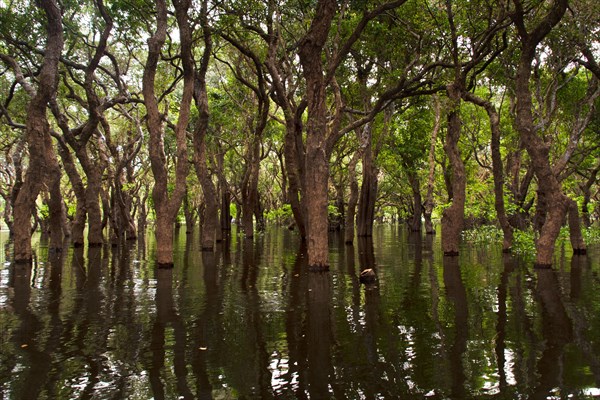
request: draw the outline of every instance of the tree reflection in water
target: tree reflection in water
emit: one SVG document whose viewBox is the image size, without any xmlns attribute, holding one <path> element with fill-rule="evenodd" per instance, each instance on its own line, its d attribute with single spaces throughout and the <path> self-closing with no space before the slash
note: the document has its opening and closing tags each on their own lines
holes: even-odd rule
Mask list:
<svg viewBox="0 0 600 400">
<path fill-rule="evenodd" d="M 273 228 L 249 241 L 233 232 L 211 252 L 200 251 L 196 232 L 187 236 L 182 228 L 177 239 L 174 269 L 155 268 L 152 238 L 113 247 L 68 248 L 63 254 L 49 254 L 42 240 L 32 266 L 3 264 L 0 270 L 0 398 L 149 398 L 344 399 L 367 398 L 546 398 L 550 396 L 585 398 L 600 388 L 600 297 L 598 248 L 590 247 L 588 256 L 562 256 L 553 270 L 534 270 L 531 264 L 493 248 L 465 248 L 459 257 L 443 257 L 437 236 L 407 233 L 402 228 L 377 227 L 372 238 L 361 238 L 351 246 L 332 234 L 330 273 L 308 273 L 305 250 L 294 232 Z M 367 268 L 377 271 L 375 283 L 360 284 L 359 273 Z M 3 263 L 11 250 L 5 248 Z"/>
</svg>

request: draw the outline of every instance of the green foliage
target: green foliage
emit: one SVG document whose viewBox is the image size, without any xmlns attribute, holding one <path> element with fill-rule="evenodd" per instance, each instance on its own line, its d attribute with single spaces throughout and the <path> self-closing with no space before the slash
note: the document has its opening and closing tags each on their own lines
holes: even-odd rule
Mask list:
<svg viewBox="0 0 600 400">
<path fill-rule="evenodd" d="M 588 228 L 583 230 L 582 234 L 587 245 L 597 244 L 600 243 L 600 227 L 590 227 Z"/>
<path fill-rule="evenodd" d="M 493 225 L 483 225 L 476 228 L 471 229 L 463 231 L 462 236 L 464 241 L 474 244 L 478 245 L 489 244 L 494 244 L 501 243 L 503 239 L 503 234 L 501 229 Z"/>
<path fill-rule="evenodd" d="M 483 225 L 475 228 L 463 231 L 463 240 L 469 243 L 480 245 L 498 245 L 502 243 L 503 239 L 503 234 L 501 229 L 492 225 Z M 532 231 L 527 231 L 515 230 L 513 233 L 513 240 L 512 253 L 528 258 L 532 258 L 536 255 L 534 236 Z"/>
<path fill-rule="evenodd" d="M 339 212 L 338 208 L 331 204 L 329 204 L 328 207 L 328 216 L 329 220 L 335 219 L 339 219 L 341 217 L 341 213 Z"/>
<path fill-rule="evenodd" d="M 38 208 L 38 212 L 41 218 L 43 219 L 47 219 L 49 216 L 49 208 L 47 204 L 45 203 L 41 203 Z"/>
<path fill-rule="evenodd" d="M 267 221 L 272 223 L 279 224 L 285 224 L 291 222 L 293 219 L 293 215 L 291 207 L 289 204 L 285 204 L 281 207 L 276 209 L 270 210 L 266 213 L 266 217 Z"/>
<path fill-rule="evenodd" d="M 535 248 L 535 243 L 534 236 L 532 231 L 527 231 L 515 230 L 513 233 L 513 245 L 512 249 L 513 253 L 518 254 L 527 259 L 533 259 L 536 253 Z"/>
</svg>

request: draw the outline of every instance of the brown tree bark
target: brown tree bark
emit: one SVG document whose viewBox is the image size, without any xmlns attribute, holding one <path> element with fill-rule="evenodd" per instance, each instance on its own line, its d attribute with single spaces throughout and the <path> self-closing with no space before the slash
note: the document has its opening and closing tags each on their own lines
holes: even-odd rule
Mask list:
<svg viewBox="0 0 600 400">
<path fill-rule="evenodd" d="M 338 4 L 330 0 L 321 0 L 317 2 L 315 14 L 305 35 L 297 41 L 298 54 L 304 80 L 301 86 L 305 89 L 305 95 L 299 105 L 293 99 L 295 90 L 287 91 L 276 57 L 279 46 L 279 35 L 273 25 L 268 26 L 269 34 L 262 37 L 269 43 L 269 54 L 265 63 L 270 73 L 278 104 L 283 108 L 286 124 L 285 152 L 290 192 L 289 198 L 296 221 L 302 234 L 305 224 L 309 267 L 314 270 L 328 270 L 328 191 L 329 157 L 336 142 L 344 134 L 372 120 L 377 113 L 388 105 L 387 100 L 401 92 L 398 88 L 382 96 L 367 116 L 342 130 L 340 128 L 343 105 L 341 100 L 340 89 L 335 80 L 335 73 L 371 19 L 387 11 L 400 6 L 406 0 L 398 0 L 382 4 L 372 10 L 365 10 L 354 30 L 343 43 L 336 43 L 334 53 L 329 55 L 327 66 L 324 65 L 325 56 L 324 52 L 330 29 Z M 333 89 L 336 112 L 332 115 L 328 113 L 327 88 Z M 308 111 L 306 130 L 306 142 L 302 140 L 302 116 L 305 106 Z M 291 87 L 298 88 L 296 81 Z"/>
<path fill-rule="evenodd" d="M 573 253 L 577 255 L 581 255 L 586 254 L 587 250 L 585 242 L 583 238 L 581 226 L 581 219 L 579 215 L 577 202 L 573 200 L 569 199 L 568 214 L 568 221 L 570 233 L 570 239 L 572 247 Z"/>
<path fill-rule="evenodd" d="M 102 189 L 102 178 L 104 166 L 99 163 L 93 165 L 89 165 L 86 173 L 87 179 L 87 186 L 85 192 L 85 198 L 88 223 L 88 246 L 101 246 L 104 241 L 102 219 L 102 210 L 100 204 L 100 193 Z"/>
<path fill-rule="evenodd" d="M 495 207 L 497 218 L 503 232 L 503 252 L 509 252 L 512 246 L 513 238 L 513 233 L 512 228 L 509 223 L 505 208 L 504 199 L 504 177 L 502 160 L 500 150 L 500 140 L 501 136 L 500 127 L 500 118 L 498 112 L 491 102 L 483 99 L 469 92 L 465 93 L 465 100 L 484 108 L 488 115 L 490 121 L 491 135 L 492 169 L 494 180 Z"/>
<path fill-rule="evenodd" d="M 451 102 L 451 109 L 448 114 L 448 126 L 445 144 L 444 148 L 449 160 L 451 172 L 452 202 L 451 206 L 447 208 L 443 211 L 441 222 L 442 228 L 442 247 L 444 255 L 455 256 L 459 254 L 459 248 L 460 238 L 464 223 L 464 213 L 466 182 L 465 170 L 458 146 L 461 132 L 460 107 L 460 102 L 462 89 L 455 83 L 447 86 L 448 96 Z"/>
<path fill-rule="evenodd" d="M 534 123 L 532 97 L 529 86 L 532 69 L 532 63 L 535 57 L 537 46 L 559 22 L 564 14 L 569 3 L 565 0 L 556 0 L 542 20 L 532 29 L 528 31 L 525 25 L 525 13 L 521 0 L 514 0 L 516 10 L 511 16 L 519 33 L 521 52 L 518 62 L 516 80 L 516 97 L 517 101 L 516 114 L 516 126 L 525 147 L 531 159 L 532 164 L 538 183 L 538 191 L 547 205 L 547 214 L 536 243 L 536 266 L 552 266 L 555 243 L 571 202 L 564 194 L 561 186 L 551 167 L 549 159 L 549 147 L 539 135 Z"/>
<path fill-rule="evenodd" d="M 14 262 L 31 262 L 32 258 L 31 237 L 31 217 L 35 207 L 35 202 L 45 180 L 46 171 L 53 171 L 53 161 L 48 157 L 53 151 L 49 125 L 46 113 L 47 106 L 50 100 L 56 93 L 58 81 L 58 65 L 64 42 L 62 30 L 61 12 L 55 0 L 48 0 L 40 4 L 47 18 L 47 23 L 46 27 L 48 36 L 46 42 L 43 63 L 38 77 L 39 85 L 36 91 L 31 88 L 27 91 L 33 95 L 27 107 L 27 117 L 25 133 L 29 147 L 29 166 L 18 194 L 14 206 Z M 27 85 L 23 79 L 21 83 Z"/>
<path fill-rule="evenodd" d="M 256 83 L 244 77 L 238 69 L 233 69 L 236 79 L 252 91 L 257 105 L 255 114 L 248 117 L 248 141 L 244 157 L 245 161 L 245 173 L 241 183 L 242 211 L 242 225 L 246 238 L 252 238 L 254 234 L 254 216 L 256 216 L 256 221 L 259 226 L 264 222 L 261 213 L 258 186 L 261 156 L 261 144 L 264 132 L 268 122 L 270 101 L 267 89 L 263 64 L 257 54 L 234 38 L 224 34 L 224 38 L 236 47 L 244 57 L 256 77 Z"/>
<path fill-rule="evenodd" d="M 0 189 L 0 193 L 4 201 L 4 207 L 3 218 L 9 231 L 9 237 L 13 238 L 13 206 L 23 182 L 23 168 L 22 163 L 26 145 L 26 137 L 22 136 L 15 144 L 14 151 L 10 145 L 6 147 L 4 155 L 6 163 L 2 169 L 2 173 L 6 182 Z"/>
<path fill-rule="evenodd" d="M 271 84 L 275 95 L 274 100 L 282 109 L 285 122 L 285 132 L 283 149 L 285 173 L 287 177 L 287 189 L 285 196 L 290 205 L 296 226 L 303 241 L 307 238 L 306 218 L 305 211 L 300 202 L 304 196 L 302 183 L 304 179 L 304 147 L 302 139 L 303 126 L 302 121 L 302 116 L 306 108 L 306 101 L 302 100 L 298 105 L 295 100 L 294 92 L 288 92 L 286 78 L 292 74 L 284 68 L 289 64 L 282 62 L 278 62 L 277 56 L 280 44 L 278 31 L 274 26 L 269 25 L 269 34 L 273 39 L 268 41 L 268 55 L 264 63 L 272 80 Z"/>
<path fill-rule="evenodd" d="M 421 219 L 423 214 L 422 200 L 420 188 L 420 182 L 416 171 L 408 169 L 407 167 L 409 184 L 410 184 L 413 196 L 413 215 L 410 221 L 409 225 L 411 232 L 420 232 L 422 223 Z"/>
<path fill-rule="evenodd" d="M 216 155 L 218 184 L 218 191 L 221 200 L 220 205 L 220 220 L 221 230 L 224 236 L 229 234 L 231 230 L 231 218 L 232 218 L 230 209 L 231 201 L 231 195 L 228 182 L 225 177 L 224 170 L 224 159 L 225 151 L 220 148 Z"/>
<path fill-rule="evenodd" d="M 164 267 L 173 267 L 173 225 L 185 193 L 185 186 L 188 169 L 187 150 L 187 135 L 186 131 L 190 115 L 191 102 L 194 88 L 194 73 L 191 46 L 192 42 L 187 13 L 190 5 L 190 0 L 173 1 L 178 26 L 180 33 L 181 56 L 183 69 L 183 91 L 177 124 L 175 128 L 176 148 L 176 160 L 175 183 L 174 188 L 170 196 L 168 192 L 168 174 L 164 149 L 164 131 L 163 120 L 158 107 L 157 97 L 155 93 L 155 79 L 162 48 L 166 39 L 167 27 L 167 7 L 164 0 L 157 0 L 157 24 L 155 33 L 148 39 L 148 54 L 143 76 L 143 95 L 147 113 L 147 125 L 150 136 L 149 141 L 149 156 L 155 183 L 152 192 L 156 214 L 157 265 Z"/>
<path fill-rule="evenodd" d="M 255 211 L 258 206 L 259 195 L 258 190 L 259 167 L 260 157 L 260 137 L 262 137 L 262 132 L 258 133 L 254 131 L 254 136 L 249 146 L 249 151 L 247 151 L 246 164 L 246 172 L 241 186 L 242 196 L 242 227 L 246 238 L 252 238 L 254 235 L 254 217 Z"/>
<path fill-rule="evenodd" d="M 375 205 L 377 193 L 377 188 L 378 184 L 377 177 L 378 170 L 374 162 L 374 157 L 372 145 L 372 135 L 371 124 L 366 124 L 362 133 L 363 137 L 364 149 L 362 153 L 362 182 L 358 204 L 357 221 L 357 235 L 360 237 L 372 237 L 375 212 Z"/>
<path fill-rule="evenodd" d="M 202 250 L 213 251 L 219 225 L 218 214 L 218 206 L 216 189 L 208 169 L 208 163 L 206 140 L 208 130 L 209 114 L 208 99 L 206 81 L 206 74 L 208 67 L 209 58 L 212 50 L 212 32 L 208 22 L 206 1 L 202 1 L 202 5 L 201 16 L 204 39 L 204 50 L 199 68 L 195 71 L 194 100 L 199 113 L 197 124 L 193 136 L 194 154 L 193 158 L 195 170 L 203 190 L 205 208 L 203 221 L 201 229 L 201 246 Z"/>
<path fill-rule="evenodd" d="M 63 230 L 63 199 L 60 185 L 61 177 L 61 173 L 59 164 L 55 154 L 50 135 L 46 139 L 50 142 L 46 144 L 46 157 L 48 168 L 46 172 L 46 184 L 48 188 L 49 196 L 48 206 L 49 208 L 49 221 L 50 235 L 49 250 L 56 252 L 62 251 L 65 234 Z"/>
<path fill-rule="evenodd" d="M 97 0 L 96 5 L 105 23 L 96 48 L 89 63 L 84 70 L 85 79 L 82 85 L 86 95 L 85 103 L 88 113 L 88 119 L 81 125 L 75 128 L 70 128 L 67 113 L 60 110 L 58 103 L 55 98 L 50 103 L 52 111 L 63 134 L 60 138 L 58 134 L 53 135 L 59 140 L 60 148 L 60 154 L 69 178 L 75 189 L 77 201 L 85 204 L 78 207 L 80 214 L 75 225 L 75 230 L 73 240 L 74 245 L 78 246 L 83 244 L 83 232 L 86 214 L 88 222 L 88 244 L 92 246 L 98 246 L 104 243 L 102 217 L 102 212 L 100 206 L 100 193 L 102 189 L 102 177 L 107 164 L 103 159 L 103 146 L 98 146 L 98 153 L 95 158 L 90 153 L 89 144 L 92 137 L 100 135 L 98 128 L 103 118 L 102 114 L 107 102 L 102 101 L 98 95 L 94 86 L 96 78 L 95 74 L 106 51 L 109 37 L 114 23 L 106 10 L 102 1 Z M 65 142 L 72 148 L 86 176 L 87 186 L 84 187 L 65 144 Z M 105 137 L 110 137 L 110 127 L 105 121 Z M 68 87 L 71 93 L 69 96 L 81 100 L 74 95 L 74 88 Z"/>
<path fill-rule="evenodd" d="M 435 229 L 434 229 L 431 217 L 433 211 L 434 205 L 433 192 L 435 180 L 435 154 L 437 139 L 441 124 L 441 105 L 437 94 L 434 98 L 434 108 L 435 116 L 434 125 L 431 138 L 428 160 L 428 168 L 427 189 L 423 212 L 425 224 L 425 230 L 427 234 L 435 234 Z"/>
<path fill-rule="evenodd" d="M 591 220 L 589 211 L 588 206 L 590 203 L 592 196 L 591 189 L 597 180 L 598 173 L 600 172 L 600 164 L 598 164 L 591 172 L 589 177 L 588 177 L 583 185 L 580 185 L 580 188 L 583 194 L 583 201 L 581 207 L 581 213 L 584 226 L 588 229 L 591 225 Z"/>
<path fill-rule="evenodd" d="M 303 75 L 306 82 L 306 94 L 308 115 L 307 128 L 304 193 L 306 206 L 307 238 L 308 263 L 310 268 L 318 270 L 327 270 L 329 265 L 328 256 L 328 196 L 329 162 L 325 144 L 327 137 L 327 122 L 326 83 L 324 77 L 324 71 L 322 54 L 336 9 L 336 3 L 330 0 L 318 1 L 315 16 L 306 35 L 302 38 L 298 52 L 303 71 Z"/>
<path fill-rule="evenodd" d="M 360 151 L 357 151 L 353 156 L 348 166 L 349 187 L 350 191 L 349 195 L 348 204 L 346 210 L 344 228 L 344 236 L 345 244 L 352 244 L 354 240 L 355 232 L 356 207 L 358 202 L 359 188 L 356 176 L 356 167 L 360 157 Z"/>
<path fill-rule="evenodd" d="M 75 247 L 83 246 L 84 242 L 84 232 L 87 214 L 85 206 L 85 188 L 78 171 L 75 162 L 63 137 L 59 135 L 54 135 L 58 142 L 58 151 L 61 158 L 64 170 L 68 177 L 76 199 L 76 210 L 71 229 L 71 241 Z"/>
<path fill-rule="evenodd" d="M 129 120 L 132 125 L 136 127 L 135 132 L 129 132 L 127 141 L 119 146 L 111 140 L 110 135 L 106 136 L 108 149 L 115 165 L 114 168 L 110 168 L 109 176 L 112 188 L 111 214 L 116 225 L 114 227 L 117 237 L 117 241 L 126 240 L 132 240 L 137 238 L 137 229 L 133 213 L 134 211 L 134 194 L 141 188 L 138 175 L 142 172 L 133 166 L 134 161 L 141 149 L 143 141 L 143 134 L 140 121 L 129 113 L 125 107 L 120 107 L 119 112 Z M 102 119 L 103 124 L 106 124 L 106 120 Z M 105 128 L 105 131 L 110 130 Z"/>
<path fill-rule="evenodd" d="M 186 188 L 186 192 L 183 199 L 183 206 L 186 228 L 186 234 L 190 234 L 194 232 L 193 231 L 196 220 L 197 214 L 196 216 L 197 209 L 196 211 L 190 203 L 189 195 L 190 196 L 188 188 Z"/>
</svg>

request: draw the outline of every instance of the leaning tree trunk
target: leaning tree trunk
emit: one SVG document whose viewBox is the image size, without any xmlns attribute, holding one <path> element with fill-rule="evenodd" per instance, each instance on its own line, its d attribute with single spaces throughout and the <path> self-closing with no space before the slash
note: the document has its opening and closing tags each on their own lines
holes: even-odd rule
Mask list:
<svg viewBox="0 0 600 400">
<path fill-rule="evenodd" d="M 38 78 L 39 86 L 36 93 L 32 88 L 31 92 L 33 96 L 27 108 L 27 116 L 25 132 L 29 146 L 29 167 L 25 176 L 23 184 L 19 191 L 13 208 L 14 212 L 14 262 L 31 262 L 32 258 L 31 237 L 31 217 L 35 207 L 35 203 L 44 181 L 44 176 L 49 165 L 46 154 L 52 150 L 47 146 L 51 145 L 50 128 L 46 114 L 46 110 L 48 103 L 57 90 L 58 78 L 58 65 L 64 42 L 62 28 L 61 12 L 56 0 L 49 0 L 40 3 L 45 13 L 47 20 L 46 28 L 48 33 L 43 64 L 39 72 Z"/>
<path fill-rule="evenodd" d="M 465 168 L 459 150 L 459 142 L 461 131 L 460 109 L 461 89 L 455 84 L 450 84 L 447 88 L 448 96 L 452 104 L 452 108 L 448 115 L 448 125 L 445 146 L 445 151 L 450 162 L 452 195 L 451 206 L 447 208 L 443 211 L 441 222 L 442 228 L 442 247 L 444 255 L 453 256 L 458 255 L 460 239 L 464 223 L 464 209 L 466 197 L 465 193 L 466 185 Z"/>
<path fill-rule="evenodd" d="M 567 0 L 556 0 L 547 14 L 543 19 L 531 32 L 527 32 L 524 21 L 524 13 L 519 2 L 516 12 L 512 15 L 521 38 L 521 53 L 518 64 L 516 78 L 516 97 L 517 101 L 516 114 L 516 126 L 525 147 L 530 157 L 538 183 L 538 193 L 545 203 L 547 212 L 536 245 L 536 265 L 547 267 L 552 265 L 555 243 L 570 205 L 570 201 L 564 194 L 560 184 L 550 165 L 549 158 L 549 146 L 538 134 L 534 124 L 532 95 L 529 87 L 533 60 L 535 58 L 537 46 L 551 30 L 560 21 L 566 10 L 568 4 Z"/>
</svg>

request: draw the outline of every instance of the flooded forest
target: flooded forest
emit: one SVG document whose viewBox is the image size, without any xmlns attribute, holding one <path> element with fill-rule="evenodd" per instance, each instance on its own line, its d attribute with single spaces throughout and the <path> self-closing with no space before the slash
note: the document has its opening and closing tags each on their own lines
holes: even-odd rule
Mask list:
<svg viewBox="0 0 600 400">
<path fill-rule="evenodd" d="M 596 0 L 369 0 L 365 1 L 181 0 L 0 1 L 0 399 L 217 399 L 600 398 L 600 189 L 600 17 Z"/>
</svg>

